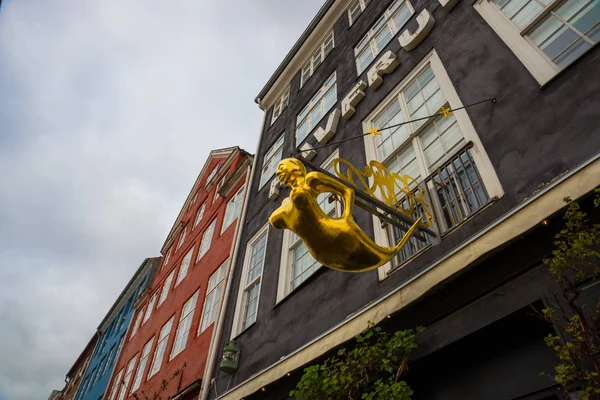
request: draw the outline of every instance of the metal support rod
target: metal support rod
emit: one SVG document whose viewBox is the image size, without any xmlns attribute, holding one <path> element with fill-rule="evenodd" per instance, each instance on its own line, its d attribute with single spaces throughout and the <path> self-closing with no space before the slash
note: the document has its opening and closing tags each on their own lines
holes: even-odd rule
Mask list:
<svg viewBox="0 0 600 400">
<path fill-rule="evenodd" d="M 406 231 L 409 228 L 394 221 L 396 219 L 410 226 L 416 222 L 379 200 L 357 188 L 350 188 L 354 190 L 356 198 L 362 200 L 355 203 L 358 206 L 376 216 L 383 219 L 401 229 Z M 326 175 L 348 187 L 348 184 L 329 172 L 311 163 L 305 159 L 301 158 L 302 162 L 312 169 Z M 437 236 L 435 232 L 425 227 L 420 226 L 416 229 L 419 231 L 425 232 L 435 237 Z M 425 237 L 417 233 L 412 235 L 422 241 L 426 241 Z M 385 213 L 379 212 L 378 208 L 382 209 Z M 374 205 L 375 207 L 369 206 Z"/>
</svg>

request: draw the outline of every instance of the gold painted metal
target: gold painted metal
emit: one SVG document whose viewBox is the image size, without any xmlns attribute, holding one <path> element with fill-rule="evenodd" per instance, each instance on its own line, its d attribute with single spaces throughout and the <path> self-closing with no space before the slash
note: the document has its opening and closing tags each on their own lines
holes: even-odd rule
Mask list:
<svg viewBox="0 0 600 400">
<path fill-rule="evenodd" d="M 410 218 L 414 218 L 415 211 L 419 210 L 425 217 L 420 224 L 425 227 L 432 226 L 432 215 L 426 202 L 423 195 L 424 191 L 420 190 L 415 194 L 410 187 L 411 182 L 417 184 L 416 180 L 407 175 L 401 176 L 397 173 L 389 171 L 384 165 L 379 162 L 372 160 L 362 171 L 354 166 L 348 161 L 341 158 L 333 159 L 333 165 L 336 175 L 343 181 L 356 188 L 364 191 L 374 197 L 380 196 L 380 200 L 400 213 Z M 340 163 L 347 166 L 346 174 L 340 171 Z M 372 178 L 373 184 L 368 183 L 369 178 Z M 354 177 L 357 179 L 360 185 L 356 183 Z"/>
<path fill-rule="evenodd" d="M 396 246 L 389 248 L 379 246 L 363 232 L 353 219 L 352 210 L 354 203 L 354 190 L 332 178 L 318 171 L 307 173 L 305 166 L 299 159 L 290 158 L 280 161 L 276 174 L 281 183 L 292 188 L 288 198 L 284 199 L 280 207 L 271 214 L 269 221 L 274 228 L 290 230 L 300 237 L 313 257 L 322 264 L 333 269 L 348 272 L 361 272 L 376 269 L 390 260 L 406 244 L 421 222 L 422 216 L 413 224 Z M 317 198 L 320 193 L 333 193 L 343 200 L 343 215 L 338 218 L 329 217 L 319 206 Z"/>
</svg>

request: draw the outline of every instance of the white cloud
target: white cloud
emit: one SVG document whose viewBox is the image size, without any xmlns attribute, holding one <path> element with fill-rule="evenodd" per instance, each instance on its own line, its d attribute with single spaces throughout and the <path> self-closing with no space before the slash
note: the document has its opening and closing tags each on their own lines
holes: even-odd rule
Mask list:
<svg viewBox="0 0 600 400">
<path fill-rule="evenodd" d="M 144 258 L 157 254 L 210 149 L 237 145 L 254 153 L 262 114 L 252 100 L 317 11 L 323 1 L 259 0 L 132 0 L 128 1 L 110 0 L 3 0 L 0 16 L 0 189 L 0 398 L 27 400 L 47 397 L 53 388 L 62 388 L 64 376 L 129 278 Z"/>
</svg>

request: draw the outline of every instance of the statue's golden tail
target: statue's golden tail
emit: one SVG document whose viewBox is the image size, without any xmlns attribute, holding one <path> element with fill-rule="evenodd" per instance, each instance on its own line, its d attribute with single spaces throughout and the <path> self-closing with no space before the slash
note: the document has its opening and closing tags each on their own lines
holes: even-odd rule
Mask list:
<svg viewBox="0 0 600 400">
<path fill-rule="evenodd" d="M 389 250 L 392 250 L 394 254 L 398 253 L 402 248 L 410 239 L 420 224 L 424 216 L 420 216 L 410 228 L 403 236 L 399 243 L 393 248 Z"/>
</svg>

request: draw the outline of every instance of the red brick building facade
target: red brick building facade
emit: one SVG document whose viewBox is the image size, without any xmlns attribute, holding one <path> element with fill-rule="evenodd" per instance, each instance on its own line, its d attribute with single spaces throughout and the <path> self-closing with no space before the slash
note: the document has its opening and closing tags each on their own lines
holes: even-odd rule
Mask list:
<svg viewBox="0 0 600 400">
<path fill-rule="evenodd" d="M 162 248 L 163 261 L 149 290 L 138 301 L 134 318 L 126 337 L 105 396 L 106 400 L 123 400 L 142 392 L 150 398 L 159 391 L 163 380 L 171 381 L 161 395 L 189 399 L 198 395 L 205 367 L 214 324 L 218 314 L 228 273 L 230 253 L 233 249 L 237 224 L 244 201 L 246 182 L 249 175 L 252 156 L 235 146 L 211 152 Z M 173 376 L 179 369 L 180 375 Z"/>
</svg>

